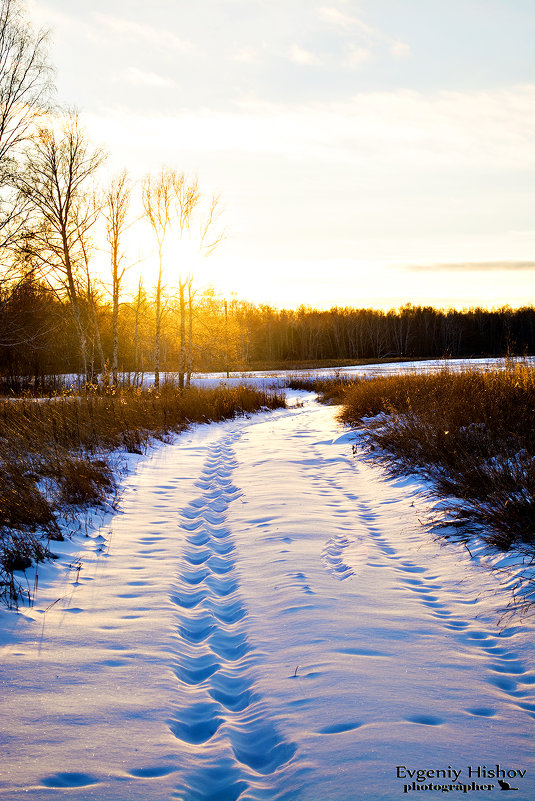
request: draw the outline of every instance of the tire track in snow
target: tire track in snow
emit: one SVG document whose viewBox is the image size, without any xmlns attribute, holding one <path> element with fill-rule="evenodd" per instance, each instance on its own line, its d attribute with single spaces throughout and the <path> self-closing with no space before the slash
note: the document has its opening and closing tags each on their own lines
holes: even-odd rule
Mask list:
<svg viewBox="0 0 535 801">
<path fill-rule="evenodd" d="M 314 483 L 318 488 L 318 494 L 325 496 L 331 509 L 331 514 L 340 519 L 340 530 L 333 533 L 322 549 L 321 556 L 325 569 L 341 581 L 354 577 L 365 565 L 369 555 L 369 542 L 367 537 L 356 534 L 351 522 L 354 513 L 355 495 L 350 495 L 334 480 L 325 472 L 325 468 L 333 459 L 327 459 L 316 444 L 311 444 L 309 448 L 311 469 L 310 474 Z M 303 420 L 301 436 L 314 437 L 315 431 L 313 418 L 308 417 Z M 343 500 L 335 500 L 332 490 L 341 495 Z M 321 465 L 322 469 L 318 472 L 317 465 Z"/>
<path fill-rule="evenodd" d="M 230 504 L 240 497 L 241 491 L 232 483 L 232 474 L 236 464 L 232 443 L 242 435 L 232 431 L 210 447 L 197 485 L 202 493 L 182 510 L 180 527 L 185 534 L 186 544 L 182 568 L 176 582 L 172 598 L 178 613 L 178 632 L 174 667 L 183 699 L 169 723 L 171 730 L 188 754 L 188 768 L 176 796 L 185 801 L 234 801 L 238 799 L 275 799 L 281 797 L 281 781 L 297 748 L 281 737 L 255 687 L 254 664 L 258 657 L 249 643 L 246 628 L 247 611 L 240 596 L 234 542 L 225 517 Z"/>
<path fill-rule="evenodd" d="M 414 597 L 431 615 L 445 634 L 454 640 L 457 649 L 479 659 L 483 657 L 485 661 L 482 679 L 498 697 L 535 718 L 535 705 L 532 691 L 535 678 L 514 648 L 507 645 L 507 641 L 515 635 L 515 626 L 499 630 L 477 626 L 477 621 L 463 616 L 463 608 L 477 608 L 479 598 L 466 595 L 462 597 L 454 596 L 429 567 L 416 563 L 413 558 L 403 554 L 387 535 L 388 528 L 382 519 L 381 509 L 397 500 L 370 500 L 359 486 L 357 471 L 352 482 L 358 491 L 350 493 L 341 482 L 329 475 L 328 466 L 340 460 L 327 458 L 317 443 L 310 446 L 310 465 L 316 465 L 310 472 L 319 494 L 327 496 L 335 514 L 342 519 L 341 530 L 333 534 L 325 544 L 321 554 L 324 567 L 341 582 L 355 577 L 365 565 L 381 569 L 388 567 L 395 571 L 399 587 Z M 474 705 L 462 710 L 470 715 L 492 718 L 497 710 L 491 705 Z M 411 718 L 410 722 L 437 726 L 444 721 L 422 713 Z M 313 433 L 312 420 L 303 421 L 302 436 Z M 369 549 L 371 544 L 379 558 L 375 560 Z M 352 509 L 352 521 L 347 516 Z M 323 465 L 319 472 L 317 465 Z"/>
<path fill-rule="evenodd" d="M 498 690 L 498 694 L 535 718 L 535 707 L 529 687 L 533 684 L 533 677 L 522 663 L 521 658 L 512 648 L 508 648 L 505 641 L 514 636 L 516 630 L 514 626 L 498 630 L 478 627 L 476 621 L 465 618 L 457 607 L 477 607 L 478 597 L 453 597 L 437 575 L 427 567 L 417 564 L 412 560 L 399 554 L 386 535 L 378 526 L 379 515 L 371 510 L 362 499 L 359 503 L 359 513 L 362 523 L 368 526 L 370 536 L 385 559 L 392 563 L 402 586 L 416 597 L 417 601 L 427 609 L 445 633 L 452 637 L 461 650 L 476 656 L 491 657 L 492 661 L 486 663 L 485 683 Z M 464 709 L 468 714 L 492 718 L 496 712 L 491 706 L 475 706 Z"/>
<path fill-rule="evenodd" d="M 370 566 L 383 567 L 386 560 L 396 571 L 400 585 L 415 596 L 421 605 L 428 609 L 440 626 L 463 650 L 476 656 L 491 657 L 491 661 L 487 661 L 485 680 L 487 684 L 496 689 L 503 699 L 535 718 L 535 705 L 532 690 L 534 677 L 523 663 L 519 654 L 503 642 L 513 637 L 516 630 L 514 626 L 498 631 L 480 628 L 457 611 L 452 611 L 455 607 L 462 606 L 476 607 L 478 603 L 478 597 L 453 597 L 437 576 L 427 567 L 417 564 L 410 558 L 403 556 L 385 534 L 380 515 L 381 502 L 373 507 L 366 498 L 347 492 L 341 484 L 329 476 L 325 476 L 324 481 L 335 490 L 344 496 L 357 513 L 358 524 L 364 528 L 384 561 L 376 563 L 367 561 Z M 344 549 L 351 549 L 352 539 L 346 535 L 338 535 L 326 544 L 323 554 L 327 567 L 342 580 L 355 575 L 350 560 L 345 564 L 343 557 Z M 467 714 L 491 718 L 497 713 L 493 706 L 472 706 L 464 710 Z M 443 722 L 426 715 L 415 717 L 413 721 L 431 725 Z"/>
</svg>

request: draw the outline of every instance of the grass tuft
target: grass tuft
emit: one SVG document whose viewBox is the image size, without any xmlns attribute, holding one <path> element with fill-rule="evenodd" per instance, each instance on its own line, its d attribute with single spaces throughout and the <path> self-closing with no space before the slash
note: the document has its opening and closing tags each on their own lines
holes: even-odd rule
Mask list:
<svg viewBox="0 0 535 801">
<path fill-rule="evenodd" d="M 396 473 L 417 471 L 431 480 L 439 494 L 453 501 L 442 505 L 445 510 L 444 523 L 468 529 L 476 527 L 486 541 L 506 551 L 515 546 L 532 551 L 535 544 L 535 367 L 524 364 L 512 364 L 500 369 L 403 373 L 355 380 L 345 384 L 335 380 L 323 384 L 323 399 L 342 403 L 340 418 L 344 423 L 361 428 L 367 449 Z"/>
</svg>

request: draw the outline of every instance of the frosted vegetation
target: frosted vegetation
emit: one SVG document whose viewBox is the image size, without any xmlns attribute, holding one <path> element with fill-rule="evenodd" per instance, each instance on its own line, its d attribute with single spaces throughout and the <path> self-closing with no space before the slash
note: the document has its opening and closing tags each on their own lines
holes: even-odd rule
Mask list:
<svg viewBox="0 0 535 801">
<path fill-rule="evenodd" d="M 498 368 L 479 369 L 443 367 L 433 371 L 400 371 L 395 375 L 353 379 L 349 377 L 293 379 L 290 386 L 318 390 L 324 401 L 342 403 L 341 420 L 359 429 L 361 447 L 396 473 L 417 472 L 431 481 L 437 494 L 448 499 L 441 506 L 444 526 L 450 530 L 454 526 L 466 534 L 476 525 L 488 542 L 505 550 L 515 546 L 533 555 L 535 548 L 535 464 L 533 458 L 535 442 L 535 368 L 528 362 L 519 363 L 509 362 Z"/>
</svg>

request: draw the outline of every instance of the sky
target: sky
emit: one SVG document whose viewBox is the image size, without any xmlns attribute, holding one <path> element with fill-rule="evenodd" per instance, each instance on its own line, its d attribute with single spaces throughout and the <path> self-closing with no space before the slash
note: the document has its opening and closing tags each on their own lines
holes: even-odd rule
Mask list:
<svg viewBox="0 0 535 801">
<path fill-rule="evenodd" d="M 450 307 L 535 304 L 535 5 L 533 0 L 174 0 L 26 0 L 31 22 L 51 30 L 50 56 L 55 66 L 58 101 L 78 108 L 92 140 L 108 150 L 107 172 L 112 175 L 126 167 L 137 180 L 166 166 L 196 177 L 205 196 L 220 194 L 225 238 L 213 255 L 194 266 L 198 285 L 213 284 L 220 293 L 278 306 L 371 306 L 384 309 L 411 303 Z M 141 272 L 149 285 L 154 271 L 153 248 L 147 232 L 140 234 L 130 278 Z"/>
</svg>

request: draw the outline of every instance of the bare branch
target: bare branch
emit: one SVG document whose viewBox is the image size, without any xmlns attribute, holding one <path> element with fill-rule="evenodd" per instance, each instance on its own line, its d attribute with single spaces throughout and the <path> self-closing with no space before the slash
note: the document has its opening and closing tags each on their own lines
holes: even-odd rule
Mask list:
<svg viewBox="0 0 535 801">
<path fill-rule="evenodd" d="M 202 255 L 209 256 L 226 237 L 226 232 L 214 230 L 222 213 L 220 201 L 220 195 L 213 195 L 211 199 L 209 209 L 207 214 L 201 222 L 200 231 L 200 245 L 199 250 Z"/>
</svg>

